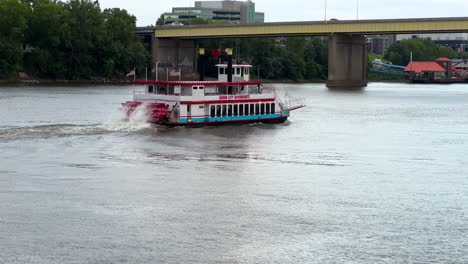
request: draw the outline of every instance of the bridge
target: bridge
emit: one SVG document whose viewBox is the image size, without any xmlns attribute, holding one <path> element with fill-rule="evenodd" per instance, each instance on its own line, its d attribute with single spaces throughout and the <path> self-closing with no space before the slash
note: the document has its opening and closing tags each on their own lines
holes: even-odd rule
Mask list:
<svg viewBox="0 0 468 264">
<path fill-rule="evenodd" d="M 229 38 L 263 37 L 314 36 L 329 36 L 329 70 L 327 86 L 331 88 L 355 88 L 367 86 L 366 72 L 367 68 L 367 51 L 365 35 L 400 34 L 433 33 L 453 33 L 468 32 L 468 17 L 460 17 L 456 18 L 430 18 L 408 19 L 360 20 L 334 20 L 326 21 L 292 22 L 232 25 L 228 24 L 214 25 L 170 26 L 147 28 L 138 28 L 136 33 L 144 35 L 153 30 L 152 41 L 152 51 L 154 61 L 163 61 L 174 65 L 191 64 L 195 67 L 196 56 L 195 43 L 196 39 Z"/>
</svg>

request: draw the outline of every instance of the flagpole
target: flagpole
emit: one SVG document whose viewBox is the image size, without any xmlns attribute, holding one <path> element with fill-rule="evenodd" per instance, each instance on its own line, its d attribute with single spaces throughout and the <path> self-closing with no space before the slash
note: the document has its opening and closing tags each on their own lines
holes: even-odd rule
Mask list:
<svg viewBox="0 0 468 264">
<path fill-rule="evenodd" d="M 179 81 L 181 81 L 181 68 L 179 68 Z"/>
<path fill-rule="evenodd" d="M 148 81 L 148 70 L 146 66 L 145 71 L 145 81 Z"/>
<path fill-rule="evenodd" d="M 156 75 L 155 78 L 156 76 L 155 80 L 158 81 L 158 63 L 157 60 L 155 66 L 156 71 Z"/>
<path fill-rule="evenodd" d="M 413 65 L 413 54 L 411 50 L 410 54 L 410 58 L 411 72 L 411 80 L 412 82 L 414 78 Z"/>
<path fill-rule="evenodd" d="M 133 98 L 135 98 L 135 88 L 136 74 L 136 66 L 134 69 L 134 76 L 133 74 L 134 78 L 134 81 L 132 87 L 133 85 Z"/>
</svg>

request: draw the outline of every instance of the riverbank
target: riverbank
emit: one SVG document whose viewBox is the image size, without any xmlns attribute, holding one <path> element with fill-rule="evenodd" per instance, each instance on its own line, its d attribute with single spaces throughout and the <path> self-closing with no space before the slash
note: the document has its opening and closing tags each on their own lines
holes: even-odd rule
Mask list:
<svg viewBox="0 0 468 264">
<path fill-rule="evenodd" d="M 42 79 L 37 80 L 0 80 L 0 85 L 7 85 L 5 84 L 14 85 L 20 85 L 18 84 L 27 85 L 32 84 L 30 85 L 52 84 L 50 85 L 71 84 L 83 85 L 90 84 L 115 85 L 124 84 L 132 84 L 134 80 L 120 79 L 100 79 L 88 80 L 84 79 L 76 80 L 58 80 Z M 322 83 L 326 83 L 326 80 L 270 80 L 258 80 L 264 83 L 273 83 L 296 84 L 305 84 L 309 83 L 311 84 Z M 379 80 L 373 79 L 367 81 L 370 83 L 382 82 L 385 83 L 408 83 L 408 80 Z M 257 78 L 252 80 L 257 81 Z M 139 79 L 143 81 L 145 79 Z"/>
<path fill-rule="evenodd" d="M 52 84 L 50 85 L 58 84 L 56 85 L 63 84 L 117 84 L 132 84 L 134 80 L 0 80 L 0 84 L 10 84 L 16 85 L 21 84 L 25 85 L 32 84 Z"/>
</svg>

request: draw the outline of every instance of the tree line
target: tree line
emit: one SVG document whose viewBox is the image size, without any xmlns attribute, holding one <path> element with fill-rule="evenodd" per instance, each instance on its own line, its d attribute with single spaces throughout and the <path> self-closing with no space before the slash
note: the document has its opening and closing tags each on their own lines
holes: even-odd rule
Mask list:
<svg viewBox="0 0 468 264">
<path fill-rule="evenodd" d="M 198 46 L 203 47 L 217 47 L 221 49 L 230 48 L 234 48 L 234 60 L 238 62 L 246 62 L 253 65 L 252 75 L 261 79 L 274 80 L 291 80 L 295 81 L 314 80 L 326 80 L 328 72 L 328 52 L 327 41 L 319 38 L 297 37 L 290 37 L 285 39 L 271 38 L 255 38 L 233 39 L 203 40 L 198 42 Z M 207 74 L 214 77 L 216 76 L 216 68 L 213 66 L 218 62 L 216 58 L 209 56 L 207 64 Z M 228 58 L 223 54 L 220 59 L 225 62 Z"/>
<path fill-rule="evenodd" d="M 411 53 L 413 61 L 434 61 L 440 57 L 446 57 L 450 59 L 468 59 L 468 53 L 464 52 L 458 53 L 452 48 L 435 44 L 431 39 L 427 38 L 411 38 L 413 39 L 408 39 L 392 44 L 386 52 L 383 58 L 389 61 L 396 65 L 400 65 L 405 66 L 410 62 L 411 58 Z"/>
<path fill-rule="evenodd" d="M 101 10 L 100 6 L 98 1 L 84 0 L 71 0 L 66 2 L 51 0 L 0 0 L 0 79 L 16 79 L 19 72 L 25 72 L 34 77 L 52 79 L 71 79 L 115 78 L 124 77 L 127 72 L 135 67 L 143 68 L 147 65 L 151 65 L 151 60 L 149 52 L 144 46 L 142 41 L 135 35 L 136 19 L 125 10 L 117 8 Z"/>
</svg>

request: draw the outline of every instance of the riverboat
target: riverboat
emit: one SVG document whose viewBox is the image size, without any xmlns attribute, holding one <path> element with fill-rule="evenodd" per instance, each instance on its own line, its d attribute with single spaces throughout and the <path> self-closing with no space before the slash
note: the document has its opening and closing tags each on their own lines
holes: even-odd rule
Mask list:
<svg viewBox="0 0 468 264">
<path fill-rule="evenodd" d="M 218 81 L 134 81 L 134 85 L 140 85 L 144 90 L 134 90 L 134 100 L 122 103 L 122 108 L 127 116 L 131 116 L 138 109 L 144 111 L 148 122 L 171 126 L 196 126 L 260 122 L 267 123 L 281 123 L 287 120 L 291 111 L 304 107 L 303 99 L 293 98 L 287 94 L 282 101 L 274 88 L 265 88 L 261 82 L 250 81 L 250 70 L 252 66 L 246 63 L 235 64 L 221 63 L 215 66 L 218 68 Z"/>
</svg>

